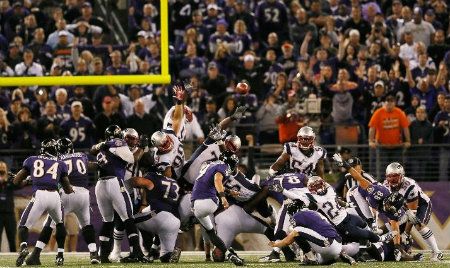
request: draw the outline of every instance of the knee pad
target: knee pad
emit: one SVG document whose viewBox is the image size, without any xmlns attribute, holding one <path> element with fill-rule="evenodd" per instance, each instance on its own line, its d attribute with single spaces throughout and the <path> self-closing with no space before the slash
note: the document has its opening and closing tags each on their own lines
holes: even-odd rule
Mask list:
<svg viewBox="0 0 450 268">
<path fill-rule="evenodd" d="M 88 245 L 92 243 L 95 243 L 95 231 L 92 225 L 88 225 L 84 227 L 83 227 L 81 231 L 82 231 L 82 234 L 85 240 Z"/>
<path fill-rule="evenodd" d="M 29 231 L 27 227 L 25 226 L 19 226 L 18 230 L 18 234 L 19 236 L 20 242 L 27 242 L 28 238 L 28 233 Z"/>
<path fill-rule="evenodd" d="M 49 241 L 53 230 L 50 226 L 44 226 L 42 230 L 38 239 L 40 241 L 44 243 L 44 244 L 48 244 Z"/>
</svg>

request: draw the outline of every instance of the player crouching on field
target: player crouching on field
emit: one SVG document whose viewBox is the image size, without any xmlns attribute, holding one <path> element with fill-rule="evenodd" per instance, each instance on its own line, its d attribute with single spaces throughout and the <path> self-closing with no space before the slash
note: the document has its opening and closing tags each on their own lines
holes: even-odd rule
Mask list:
<svg viewBox="0 0 450 268">
<path fill-rule="evenodd" d="M 274 242 L 269 242 L 270 247 L 285 247 L 295 242 L 296 242 L 305 254 L 304 262 L 309 265 L 314 264 L 331 264 L 340 258 L 344 261 L 350 264 L 356 264 L 356 261 L 345 252 L 345 246 L 342 245 L 342 239 L 332 224 L 331 224 L 322 216 L 318 212 L 306 209 L 303 202 L 299 200 L 295 200 L 287 205 L 287 212 L 292 218 L 291 223 L 293 228 L 292 232 L 282 240 Z"/>
</svg>

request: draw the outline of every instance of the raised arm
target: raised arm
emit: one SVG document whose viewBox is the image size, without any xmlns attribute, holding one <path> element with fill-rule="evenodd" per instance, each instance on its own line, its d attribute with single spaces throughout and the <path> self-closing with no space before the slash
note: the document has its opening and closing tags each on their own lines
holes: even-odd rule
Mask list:
<svg viewBox="0 0 450 268">
<path fill-rule="evenodd" d="M 372 183 L 363 177 L 357 170 L 350 166 L 347 162 L 342 159 L 341 155 L 336 153 L 336 154 L 333 155 L 333 159 L 338 166 L 343 167 L 347 170 L 350 174 L 359 184 L 363 189 L 365 189 L 369 188 L 372 184 Z"/>
<path fill-rule="evenodd" d="M 184 105 L 183 103 L 185 95 L 185 91 L 183 87 L 179 85 L 173 87 L 174 94 L 174 98 L 176 101 L 176 103 L 174 111 L 172 115 L 172 128 L 176 135 L 178 135 L 178 133 L 182 125 L 182 122 L 184 114 Z"/>
<path fill-rule="evenodd" d="M 234 113 L 229 117 L 227 117 L 224 119 L 218 124 L 221 129 L 227 129 L 232 122 L 241 119 L 244 115 L 244 114 L 247 109 L 247 107 L 245 106 L 241 106 L 237 107 Z"/>
</svg>

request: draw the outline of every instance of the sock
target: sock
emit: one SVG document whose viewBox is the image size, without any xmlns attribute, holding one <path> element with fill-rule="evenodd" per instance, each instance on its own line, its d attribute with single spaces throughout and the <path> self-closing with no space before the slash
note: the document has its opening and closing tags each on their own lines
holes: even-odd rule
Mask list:
<svg viewBox="0 0 450 268">
<path fill-rule="evenodd" d="M 128 219 L 123 223 L 125 224 L 125 228 L 127 233 L 130 245 L 130 252 L 133 253 L 142 253 L 139 243 L 139 237 L 137 234 L 137 230 L 135 225 L 133 219 Z"/>
<path fill-rule="evenodd" d="M 55 237 L 57 242 L 58 250 L 59 253 L 59 249 L 62 249 L 62 251 L 64 250 L 64 246 L 66 237 L 66 231 L 65 227 L 63 223 L 58 223 L 56 226 L 56 232 Z"/>
<path fill-rule="evenodd" d="M 212 243 L 220 250 L 225 253 L 227 252 L 227 249 L 224 243 L 221 238 L 217 236 L 214 229 L 210 229 L 212 230 L 206 230 L 206 232 Z"/>
<path fill-rule="evenodd" d="M 45 248 L 46 244 L 48 244 L 49 241 L 53 230 L 50 226 L 44 226 L 39 236 L 38 240 L 36 244 L 36 247 L 40 248 L 41 250 Z"/>
<path fill-rule="evenodd" d="M 64 253 L 64 248 L 59 248 L 57 249 L 58 255 Z"/>
<path fill-rule="evenodd" d="M 95 231 L 92 225 L 88 225 L 84 227 L 83 227 L 81 231 L 85 241 L 88 246 L 90 252 L 96 252 L 97 250 L 96 244 L 95 241 Z"/>
<path fill-rule="evenodd" d="M 18 230 L 19 239 L 20 243 L 20 247 L 23 248 L 23 244 L 26 248 L 27 245 L 28 235 L 28 228 L 24 226 L 20 226 Z"/>
<path fill-rule="evenodd" d="M 35 247 L 33 251 L 34 254 L 40 254 L 40 253 L 43 249 L 45 246 L 45 244 L 41 241 L 37 241 Z"/>
<path fill-rule="evenodd" d="M 439 248 L 438 248 L 436 240 L 433 233 L 428 227 L 424 227 L 424 228 L 419 231 L 419 232 L 429 247 L 432 251 L 434 253 L 440 252 Z"/>
<path fill-rule="evenodd" d="M 114 244 L 113 249 L 115 251 L 121 251 L 121 245 L 124 235 L 124 230 L 119 230 L 115 228 L 114 229 L 113 236 L 114 240 Z"/>
<path fill-rule="evenodd" d="M 114 227 L 114 223 L 112 222 L 103 222 L 103 225 L 100 231 L 99 237 L 100 243 L 100 254 L 102 259 L 108 259 L 108 257 L 111 251 L 111 246 L 110 239 L 112 231 Z"/>
<path fill-rule="evenodd" d="M 277 247 L 274 247 L 273 250 L 274 251 L 278 253 L 279 255 L 281 252 L 281 248 Z"/>
</svg>

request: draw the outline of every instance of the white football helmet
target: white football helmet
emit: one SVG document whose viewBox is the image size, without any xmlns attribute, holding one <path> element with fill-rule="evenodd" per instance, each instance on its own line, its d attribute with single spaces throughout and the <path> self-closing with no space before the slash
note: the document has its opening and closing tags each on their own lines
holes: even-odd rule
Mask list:
<svg viewBox="0 0 450 268">
<path fill-rule="evenodd" d="M 321 195 L 325 193 L 327 187 L 325 182 L 321 177 L 317 176 L 313 176 L 309 178 L 307 183 L 307 187 L 310 192 L 314 194 L 319 194 Z"/>
<path fill-rule="evenodd" d="M 226 150 L 231 152 L 235 153 L 240 149 L 241 145 L 241 140 L 238 136 L 233 134 L 234 135 L 230 135 L 225 138 L 224 143 Z"/>
<path fill-rule="evenodd" d="M 308 126 L 301 127 L 297 134 L 297 146 L 301 149 L 309 149 L 313 147 L 314 146 L 315 138 L 315 134 L 312 128 Z"/>
<path fill-rule="evenodd" d="M 171 138 L 165 133 L 161 131 L 157 131 L 151 135 L 151 141 L 152 145 L 158 149 L 158 152 L 162 153 L 166 153 L 170 152 L 173 148 L 173 142 Z"/>
<path fill-rule="evenodd" d="M 394 188 L 394 189 L 398 187 L 402 184 L 405 173 L 403 166 L 399 163 L 397 162 L 393 162 L 387 166 L 386 171 L 386 179 L 390 187 Z"/>
<path fill-rule="evenodd" d="M 134 149 L 139 143 L 139 135 L 137 131 L 135 129 L 131 128 L 127 128 L 122 131 L 122 132 L 124 139 L 127 143 L 130 148 L 130 149 Z"/>
</svg>

